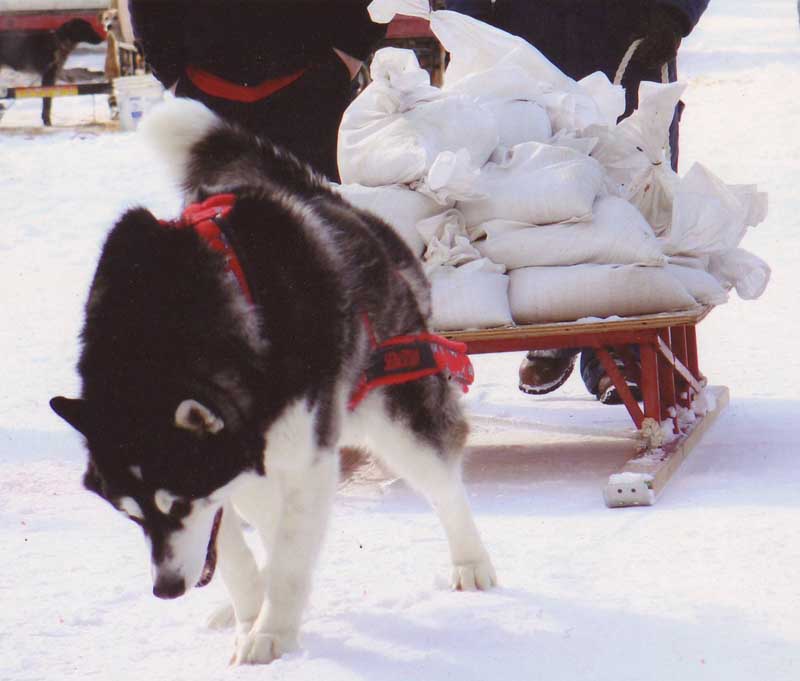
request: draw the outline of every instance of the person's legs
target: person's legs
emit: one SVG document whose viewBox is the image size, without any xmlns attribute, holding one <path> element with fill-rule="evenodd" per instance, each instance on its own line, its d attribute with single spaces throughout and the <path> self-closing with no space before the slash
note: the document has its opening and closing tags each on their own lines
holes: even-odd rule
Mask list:
<svg viewBox="0 0 800 681">
<path fill-rule="evenodd" d="M 580 366 L 581 376 L 588 392 L 604 404 L 621 404 L 622 400 L 612 380 L 606 373 L 598 356 L 593 350 L 587 348 L 582 351 Z M 637 378 L 625 365 L 623 360 L 614 352 L 610 352 L 611 356 L 619 368 L 636 400 L 641 401 L 642 397 L 641 390 L 637 382 Z M 631 349 L 634 360 L 638 363 L 639 359 L 638 346 L 633 346 Z"/>
</svg>

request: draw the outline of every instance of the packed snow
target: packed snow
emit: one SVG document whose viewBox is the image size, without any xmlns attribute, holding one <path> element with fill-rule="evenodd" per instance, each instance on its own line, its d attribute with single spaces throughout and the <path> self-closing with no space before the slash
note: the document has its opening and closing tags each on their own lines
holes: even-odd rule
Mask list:
<svg viewBox="0 0 800 681">
<path fill-rule="evenodd" d="M 476 518 L 499 575 L 500 587 L 489 593 L 451 593 L 446 542 L 432 511 L 409 489 L 368 469 L 341 490 L 301 635 L 302 650 L 263 668 L 228 668 L 233 633 L 207 630 L 204 620 L 226 597 L 220 580 L 173 602 L 152 597 L 147 555 L 138 529 L 80 486 L 85 457 L 81 440 L 51 413 L 46 402 L 54 394 L 75 395 L 80 388 L 74 370 L 84 300 L 103 235 L 124 208 L 142 203 L 164 218 L 176 215 L 180 201 L 164 170 L 132 134 L 109 131 L 104 97 L 56 100 L 53 131 L 38 129 L 39 100 L 19 102 L 0 121 L 0 192 L 4 206 L 0 236 L 0 297 L 5 315 L 0 338 L 0 552 L 6 560 L 0 585 L 0 679 L 11 681 L 82 679 L 216 680 L 220 678 L 343 681 L 424 679 L 582 681 L 638 680 L 793 681 L 800 677 L 800 536 L 800 450 L 797 441 L 800 324 L 796 311 L 800 210 L 796 187 L 800 169 L 800 37 L 795 0 L 715 0 L 681 52 L 680 69 L 688 84 L 681 136 L 682 167 L 705 163 L 728 182 L 755 183 L 770 194 L 770 215 L 741 244 L 771 263 L 773 280 L 759 301 L 732 300 L 714 311 L 699 327 L 701 367 L 712 383 L 730 387 L 731 402 L 653 507 L 609 510 L 603 505 L 601 488 L 634 451 L 633 431 L 623 407 L 601 407 L 587 395 L 577 374 L 557 392 L 541 398 L 526 397 L 515 388 L 519 352 L 474 357 L 478 380 L 465 400 L 473 429 L 464 473 Z"/>
</svg>

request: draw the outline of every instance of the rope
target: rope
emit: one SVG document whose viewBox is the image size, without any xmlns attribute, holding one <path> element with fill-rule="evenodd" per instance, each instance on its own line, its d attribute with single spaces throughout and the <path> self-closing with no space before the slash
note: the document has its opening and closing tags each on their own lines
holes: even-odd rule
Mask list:
<svg viewBox="0 0 800 681">
<path fill-rule="evenodd" d="M 644 40 L 642 37 L 633 41 L 625 53 L 615 74 L 613 82 L 614 85 L 621 85 L 629 65 L 636 51 Z M 667 85 L 670 81 L 669 76 L 669 64 L 665 63 L 661 69 L 661 82 Z M 668 139 L 665 149 L 667 159 L 671 159 L 671 149 L 669 140 Z"/>
<path fill-rule="evenodd" d="M 615 74 L 613 82 L 614 85 L 621 85 L 626 71 L 637 49 L 643 41 L 643 37 L 633 41 L 623 57 L 619 67 Z"/>
</svg>

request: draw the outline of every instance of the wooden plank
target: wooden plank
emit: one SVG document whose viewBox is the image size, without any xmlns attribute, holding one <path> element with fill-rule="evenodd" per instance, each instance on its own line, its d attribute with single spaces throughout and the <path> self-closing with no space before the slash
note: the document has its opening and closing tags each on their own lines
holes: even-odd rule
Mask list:
<svg viewBox="0 0 800 681">
<path fill-rule="evenodd" d="M 711 310 L 710 305 L 690 310 L 673 313 L 665 313 L 607 320 L 562 322 L 543 324 L 520 325 L 490 329 L 454 331 L 438 331 L 442 336 L 462 342 L 511 340 L 552 336 L 590 334 L 604 334 L 609 332 L 646 330 L 681 325 L 694 325 L 703 320 Z"/>
<path fill-rule="evenodd" d="M 665 486 L 727 405 L 729 401 L 729 390 L 723 386 L 715 386 L 704 389 L 710 392 L 715 404 L 715 408 L 696 421 L 687 433 L 658 449 L 648 450 L 627 462 L 622 469 L 610 477 L 604 489 L 604 496 L 607 506 L 612 508 L 634 506 L 653 505 Z"/>
<path fill-rule="evenodd" d="M 664 342 L 662 337 L 658 337 L 658 349 L 661 354 L 680 376 L 685 381 L 690 384 L 695 391 L 699 393 L 702 389 L 702 387 L 695 377 L 691 373 L 687 367 L 683 364 L 669 346 Z"/>
</svg>

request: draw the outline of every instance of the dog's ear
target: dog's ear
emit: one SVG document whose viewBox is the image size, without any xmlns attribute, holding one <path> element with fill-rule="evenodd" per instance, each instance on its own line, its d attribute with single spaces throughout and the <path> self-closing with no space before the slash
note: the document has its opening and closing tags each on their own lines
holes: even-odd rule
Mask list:
<svg viewBox="0 0 800 681">
<path fill-rule="evenodd" d="M 218 434 L 224 427 L 224 423 L 222 419 L 216 415 L 208 408 L 193 399 L 187 399 L 180 403 L 177 408 L 175 414 L 175 425 L 180 428 L 185 429 L 201 434 L 207 433 L 212 434 Z"/>
<path fill-rule="evenodd" d="M 87 401 L 80 399 L 71 399 L 59 396 L 51 399 L 49 403 L 54 412 L 82 434 L 88 437 L 90 426 L 90 411 Z"/>
</svg>

